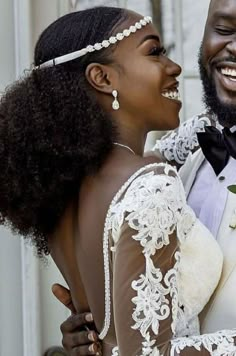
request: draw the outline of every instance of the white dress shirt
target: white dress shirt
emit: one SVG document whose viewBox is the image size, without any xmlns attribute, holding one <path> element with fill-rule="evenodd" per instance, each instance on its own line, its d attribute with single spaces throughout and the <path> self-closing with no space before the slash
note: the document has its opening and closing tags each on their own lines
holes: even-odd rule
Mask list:
<svg viewBox="0 0 236 356">
<path fill-rule="evenodd" d="M 196 178 L 188 197 L 188 203 L 192 208 L 195 212 L 197 216 L 200 220 L 212 233 L 216 238 L 218 232 L 227 198 L 228 192 L 227 188 L 229 185 L 236 184 L 236 160 L 230 157 L 228 164 L 218 176 L 216 176 L 214 171 L 210 164 L 205 160 L 197 173 Z"/>
</svg>

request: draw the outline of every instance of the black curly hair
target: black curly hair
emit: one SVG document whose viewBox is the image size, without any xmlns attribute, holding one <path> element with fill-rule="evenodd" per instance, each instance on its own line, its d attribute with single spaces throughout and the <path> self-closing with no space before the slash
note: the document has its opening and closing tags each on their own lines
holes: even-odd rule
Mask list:
<svg viewBox="0 0 236 356">
<path fill-rule="evenodd" d="M 7 89 L 0 102 L 0 215 L 1 223 L 10 226 L 13 231 L 32 240 L 40 257 L 49 253 L 48 238 L 54 230 L 71 199 L 78 195 L 81 182 L 86 175 L 97 171 L 106 158 L 112 148 L 112 143 L 116 135 L 116 130 L 109 116 L 100 107 L 91 93 L 90 87 L 85 77 L 85 69 L 89 63 L 96 62 L 106 64 L 112 62 L 112 47 L 94 52 L 72 61 L 49 68 L 33 70 L 30 74 L 16 82 Z M 108 7 L 98 7 L 68 14 L 60 18 L 49 26 L 41 35 L 35 48 L 34 60 L 37 65 L 61 55 L 75 51 L 97 42 L 101 42 L 113 34 L 119 25 L 129 17 L 128 12 L 123 9 Z"/>
</svg>

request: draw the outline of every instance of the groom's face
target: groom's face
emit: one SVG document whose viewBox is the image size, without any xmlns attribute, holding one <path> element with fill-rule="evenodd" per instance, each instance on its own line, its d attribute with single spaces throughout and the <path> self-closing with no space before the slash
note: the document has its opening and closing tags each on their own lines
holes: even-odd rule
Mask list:
<svg viewBox="0 0 236 356">
<path fill-rule="evenodd" d="M 204 99 L 207 105 L 217 114 L 219 119 L 224 126 L 231 126 L 236 125 L 236 0 L 212 0 L 210 6 L 200 53 L 199 58 L 200 73 L 204 89 Z"/>
</svg>

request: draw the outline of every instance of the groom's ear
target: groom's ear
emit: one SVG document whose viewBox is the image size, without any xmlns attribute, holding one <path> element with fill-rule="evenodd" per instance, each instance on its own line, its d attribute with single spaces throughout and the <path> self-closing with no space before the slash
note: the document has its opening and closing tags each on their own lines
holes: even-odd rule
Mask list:
<svg viewBox="0 0 236 356">
<path fill-rule="evenodd" d="M 72 312 L 72 314 L 76 314 L 76 310 L 73 304 L 71 296 L 70 290 L 59 284 L 53 284 L 52 288 L 52 292 L 56 298 Z"/>
</svg>

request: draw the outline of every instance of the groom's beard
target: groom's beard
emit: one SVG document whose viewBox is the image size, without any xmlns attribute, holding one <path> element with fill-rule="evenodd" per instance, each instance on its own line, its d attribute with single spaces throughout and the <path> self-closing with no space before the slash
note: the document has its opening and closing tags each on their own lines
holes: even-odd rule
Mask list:
<svg viewBox="0 0 236 356">
<path fill-rule="evenodd" d="M 199 52 L 198 62 L 199 66 L 200 77 L 202 82 L 203 88 L 203 100 L 207 108 L 211 110 L 217 117 L 220 124 L 225 127 L 231 127 L 236 125 L 236 105 L 229 105 L 221 102 L 217 95 L 216 86 L 214 80 L 212 76 L 208 74 L 204 66 L 202 58 L 202 45 Z"/>
</svg>

